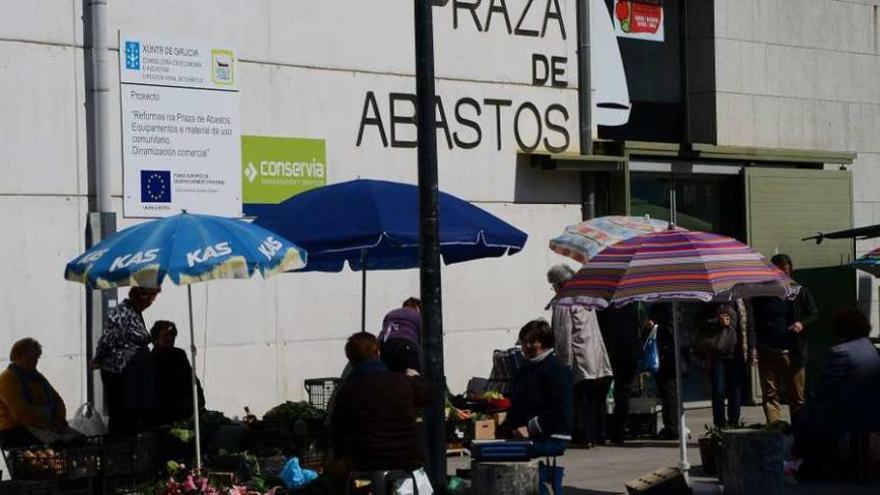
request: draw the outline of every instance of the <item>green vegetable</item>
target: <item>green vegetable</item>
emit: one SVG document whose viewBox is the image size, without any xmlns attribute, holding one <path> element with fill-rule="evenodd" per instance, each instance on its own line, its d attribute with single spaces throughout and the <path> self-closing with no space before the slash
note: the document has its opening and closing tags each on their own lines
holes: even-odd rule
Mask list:
<svg viewBox="0 0 880 495">
<path fill-rule="evenodd" d="M 188 443 L 192 441 L 194 437 L 194 433 L 192 430 L 180 428 L 172 428 L 169 433 L 174 436 L 183 442 Z"/>
<path fill-rule="evenodd" d="M 292 432 L 299 429 L 296 424 L 299 421 L 318 421 L 324 419 L 325 413 L 304 401 L 296 402 L 286 401 L 286 402 L 274 407 L 263 416 L 263 421 L 272 422 L 277 422 L 281 428 Z"/>
</svg>

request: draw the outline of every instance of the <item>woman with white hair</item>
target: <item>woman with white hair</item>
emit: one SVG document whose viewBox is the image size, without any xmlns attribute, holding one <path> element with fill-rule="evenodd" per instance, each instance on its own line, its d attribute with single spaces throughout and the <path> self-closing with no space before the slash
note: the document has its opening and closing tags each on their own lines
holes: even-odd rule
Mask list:
<svg viewBox="0 0 880 495">
<path fill-rule="evenodd" d="M 552 326 L 555 338 L 555 350 L 561 362 L 571 369 L 573 384 L 573 402 L 574 416 L 573 445 L 588 447 L 605 442 L 605 402 L 612 380 L 612 370 L 608 354 L 603 341 L 595 311 L 579 304 L 560 303 L 558 299 L 559 289 L 576 273 L 569 265 L 559 264 L 548 269 L 547 278 L 557 295 L 549 304 L 552 309 Z"/>
</svg>

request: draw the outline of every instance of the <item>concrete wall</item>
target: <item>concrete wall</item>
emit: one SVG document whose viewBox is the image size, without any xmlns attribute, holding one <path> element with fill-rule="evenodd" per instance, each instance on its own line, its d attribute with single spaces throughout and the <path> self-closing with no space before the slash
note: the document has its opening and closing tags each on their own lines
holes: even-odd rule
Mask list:
<svg viewBox="0 0 880 495">
<path fill-rule="evenodd" d="M 852 167 L 854 178 L 854 226 L 880 224 L 880 88 L 880 32 L 878 28 L 880 0 L 715 0 L 716 72 L 718 123 L 718 144 L 780 148 L 816 149 L 859 153 Z M 876 328 L 878 324 L 878 290 L 876 281 L 866 274 L 860 274 L 859 299 Z M 880 242 L 874 240 L 857 242 L 857 256 L 879 246 Z"/>
<path fill-rule="evenodd" d="M 0 0 L 0 159 L 0 259 L 0 358 L 17 338 L 33 336 L 45 345 L 41 368 L 63 395 L 71 411 L 84 401 L 84 290 L 62 279 L 64 264 L 83 250 L 88 191 L 82 0 L 33 0 L 26 7 L 13 0 Z M 548 239 L 579 219 L 579 182 L 573 174 L 533 171 L 519 159 L 511 121 L 518 102 L 531 101 L 541 108 L 556 102 L 568 108 L 569 150 L 577 150 L 577 130 L 574 1 L 560 1 L 567 37 L 563 40 L 553 20 L 542 38 L 509 35 L 502 15 L 494 15 L 490 31 L 478 31 L 468 12 L 460 12 L 457 29 L 449 6 L 435 9 L 438 92 L 448 102 L 464 97 L 510 99 L 514 105 L 502 112 L 501 143 L 497 144 L 495 112 L 486 107 L 478 118 L 483 128 L 483 144 L 472 150 L 450 149 L 439 141 L 440 188 L 478 203 L 531 235 L 525 250 L 513 257 L 478 261 L 443 269 L 447 369 L 451 390 L 462 390 L 469 377 L 489 375 L 492 349 L 510 347 L 521 324 L 544 314 L 543 307 L 551 294 L 543 276 L 548 265 L 565 260 L 546 249 Z M 366 91 L 375 91 L 387 120 L 388 92 L 415 92 L 411 2 L 290 1 L 280 0 L 112 1 L 109 16 L 112 30 L 232 42 L 239 50 L 242 134 L 326 138 L 329 183 L 361 177 L 416 181 L 416 150 L 384 147 L 372 128 L 359 148 L 355 143 Z M 198 364 L 210 408 L 238 415 L 246 404 L 258 414 L 285 399 L 303 399 L 303 378 L 337 375 L 345 363 L 342 348 L 345 337 L 360 327 L 360 274 L 358 273 L 285 275 L 269 280 L 214 282 L 194 286 L 195 336 L 201 352 Z M 367 327 L 377 330 L 384 313 L 418 291 L 418 270 L 369 273 Z M 536 87 L 531 84 L 531 53 L 568 57 L 567 88 Z M 185 330 L 187 318 L 185 290 L 167 285 L 145 320 L 173 319 Z M 121 212 L 122 183 L 119 145 L 112 148 L 115 212 Z M 546 5 L 535 1 L 522 26 L 540 28 Z M 508 1 L 510 21 L 515 26 L 527 1 Z M 119 142 L 119 110 L 114 108 L 111 140 Z M 485 26 L 488 3 L 478 10 L 479 23 Z M 189 347 L 189 335 L 180 335 L 178 346 Z M 118 102 L 118 85 L 114 83 L 111 101 Z M 535 132 L 526 122 L 522 129 L 526 137 Z M 137 220 L 118 218 L 120 228 Z"/>
</svg>

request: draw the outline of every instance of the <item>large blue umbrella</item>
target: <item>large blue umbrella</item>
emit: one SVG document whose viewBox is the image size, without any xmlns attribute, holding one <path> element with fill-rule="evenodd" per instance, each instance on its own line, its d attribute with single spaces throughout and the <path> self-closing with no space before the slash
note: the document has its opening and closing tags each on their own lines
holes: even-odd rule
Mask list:
<svg viewBox="0 0 880 495">
<path fill-rule="evenodd" d="M 116 233 L 91 248 L 66 265 L 65 279 L 83 283 L 92 288 L 103 289 L 126 286 L 159 287 L 167 276 L 177 285 L 186 285 L 204 280 L 227 278 L 249 278 L 258 270 L 264 277 L 305 266 L 306 252 L 281 236 L 259 226 L 241 220 L 205 215 L 182 213 L 173 216 L 132 226 Z"/>
<path fill-rule="evenodd" d="M 278 205 L 249 205 L 246 213 L 257 217 L 254 223 L 279 233 L 306 249 L 309 254 L 309 264 L 301 270 L 339 272 L 347 263 L 352 270 L 364 270 L 363 283 L 365 291 L 366 270 L 405 269 L 419 267 L 419 195 L 417 186 L 387 181 L 360 179 L 314 189 L 295 196 Z M 446 264 L 516 253 L 523 248 L 528 235 L 504 221 L 468 202 L 446 193 L 439 192 L 439 237 L 441 256 Z M 365 298 L 362 302 L 362 330 L 365 325 Z"/>
<path fill-rule="evenodd" d="M 182 213 L 173 216 L 136 225 L 113 234 L 67 264 L 65 272 L 66 279 L 83 283 L 92 288 L 105 289 L 126 286 L 159 287 L 166 278 L 179 285 L 187 285 L 192 356 L 194 407 L 198 405 L 195 369 L 196 352 L 193 325 L 191 283 L 213 279 L 250 278 L 257 270 L 264 277 L 306 266 L 306 252 L 286 239 L 263 228 L 241 220 L 205 215 Z M 194 414 L 197 464 L 201 465 L 198 411 Z"/>
</svg>

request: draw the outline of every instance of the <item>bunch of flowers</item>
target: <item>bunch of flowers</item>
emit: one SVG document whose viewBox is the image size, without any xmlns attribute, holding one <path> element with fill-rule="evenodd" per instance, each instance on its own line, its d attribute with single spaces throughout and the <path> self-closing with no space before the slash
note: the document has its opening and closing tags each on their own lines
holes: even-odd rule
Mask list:
<svg viewBox="0 0 880 495">
<path fill-rule="evenodd" d="M 204 472 L 196 470 L 187 469 L 185 465 L 170 461 L 167 466 L 170 475 L 159 491 L 159 495 L 275 495 L 278 488 L 272 488 L 265 492 L 255 491 L 246 486 L 233 485 L 227 488 L 214 487 Z"/>
</svg>

